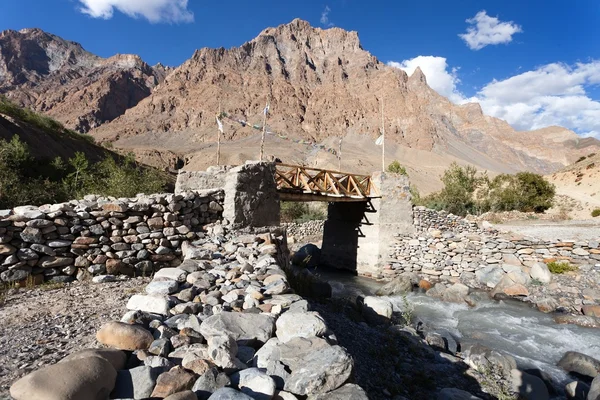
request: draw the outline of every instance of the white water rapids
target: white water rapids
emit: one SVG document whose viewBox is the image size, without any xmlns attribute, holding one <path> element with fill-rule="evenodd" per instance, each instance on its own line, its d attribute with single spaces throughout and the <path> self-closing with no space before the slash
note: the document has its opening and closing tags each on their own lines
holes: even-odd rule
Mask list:
<svg viewBox="0 0 600 400">
<path fill-rule="evenodd" d="M 415 317 L 426 325 L 430 331 L 448 331 L 460 342 L 463 349 L 469 344 L 476 343 L 510 354 L 515 358 L 520 369 L 535 368 L 549 374 L 558 390 L 562 390 L 565 384 L 573 380 L 556 364 L 567 351 L 578 351 L 600 360 L 600 329 L 584 328 L 573 325 L 560 325 L 555 323 L 552 316 L 533 309 L 526 304 L 515 301 L 485 301 L 472 308 L 462 304 L 449 303 L 420 294 L 413 293 L 407 296 L 408 303 L 413 304 Z M 333 287 L 333 297 L 349 297 L 354 298 L 359 295 L 372 295 L 382 284 L 369 279 L 342 273 L 321 270 L 317 273 Z M 388 297 L 394 306 L 394 311 L 401 311 L 405 305 L 402 297 Z"/>
</svg>

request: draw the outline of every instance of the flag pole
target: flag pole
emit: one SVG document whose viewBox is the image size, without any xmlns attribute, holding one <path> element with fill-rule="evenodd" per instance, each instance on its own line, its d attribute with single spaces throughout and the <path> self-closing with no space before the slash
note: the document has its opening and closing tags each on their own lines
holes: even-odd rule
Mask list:
<svg viewBox="0 0 600 400">
<path fill-rule="evenodd" d="M 220 134 L 222 130 L 223 129 L 221 123 L 220 125 L 221 109 L 221 102 L 219 99 L 219 111 L 217 119 L 218 123 L 219 121 L 217 136 L 217 150 L 216 163 L 218 167 L 220 164 Z"/>
<path fill-rule="evenodd" d="M 341 162 L 342 148 L 342 144 L 343 136 L 341 136 L 339 140 L 338 160 L 338 172 L 341 171 Z"/>
<path fill-rule="evenodd" d="M 383 97 L 381 100 L 381 113 L 382 133 L 382 172 L 385 172 L 385 131 L 384 118 L 384 114 Z"/>
<path fill-rule="evenodd" d="M 270 96 L 269 96 L 264 110 L 263 111 L 264 116 L 263 117 L 263 127 L 262 131 L 261 140 L 260 152 L 259 161 L 261 162 L 263 161 L 264 151 L 264 144 L 266 132 L 266 128 L 267 116 L 269 110 L 269 106 Z"/>
</svg>

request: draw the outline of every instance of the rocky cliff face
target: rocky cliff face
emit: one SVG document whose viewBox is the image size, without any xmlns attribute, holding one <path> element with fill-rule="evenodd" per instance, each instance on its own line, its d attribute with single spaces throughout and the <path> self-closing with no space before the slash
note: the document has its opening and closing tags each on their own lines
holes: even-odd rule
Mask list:
<svg viewBox="0 0 600 400">
<path fill-rule="evenodd" d="M 231 162 L 255 153 L 257 130 L 250 125 L 262 123 L 262 111 L 268 98 L 272 106 L 268 124 L 271 131 L 330 145 L 333 137 L 366 138 L 365 143 L 372 143 L 380 131 L 382 101 L 385 115 L 386 142 L 407 160 L 406 151 L 434 153 L 448 161 L 462 160 L 491 171 L 510 172 L 526 169 L 547 174 L 591 152 L 600 152 L 599 141 L 582 138 L 564 128 L 554 127 L 532 132 L 517 132 L 504 121 L 484 115 L 478 104 L 455 105 L 431 89 L 422 71 L 418 68 L 411 77 L 401 70 L 385 65 L 361 47 L 357 33 L 338 28 L 322 29 L 311 27 L 307 22 L 297 19 L 288 24 L 266 29 L 254 39 L 237 48 L 201 49 L 182 65 L 171 72 L 160 66 L 150 67 L 135 56 L 117 56 L 105 60 L 86 52 L 78 45 L 37 30 L 7 31 L 0 36 L 0 90 L 21 103 L 48 114 L 81 131 L 90 131 L 96 138 L 142 154 L 158 151 L 160 160 L 162 153 L 211 163 L 215 161 L 205 153 L 215 139 L 215 114 L 221 109 L 235 119 L 247 121 L 250 126 L 226 119 L 225 150 L 237 157 L 225 157 Z M 348 160 L 368 172 L 377 166 L 378 149 L 364 146 L 362 139 L 353 144 L 363 152 Z M 275 155 L 288 159 L 287 147 L 274 149 Z M 420 166 L 428 161 L 419 155 Z M 332 157 L 324 163 L 338 163 Z"/>
<path fill-rule="evenodd" d="M 361 47 L 357 33 L 334 28 L 324 30 L 311 27 L 307 22 L 297 19 L 288 24 L 266 29 L 256 38 L 238 48 L 224 49 L 202 49 L 165 79 L 148 98 L 111 123 L 92 132 L 101 140 L 124 139 L 129 147 L 146 147 L 159 136 L 165 149 L 174 150 L 185 144 L 188 149 L 198 142 L 213 140 L 215 125 L 214 117 L 220 107 L 234 116 L 254 124 L 261 124 L 261 112 L 267 99 L 271 101 L 270 129 L 290 136 L 321 141 L 328 137 L 349 134 L 364 134 L 376 139 L 381 125 L 381 103 L 383 99 L 387 140 L 409 148 L 429 151 L 462 159 L 483 168 L 498 171 L 529 169 L 540 172 L 549 172 L 594 149 L 600 149 L 596 141 L 584 143 L 574 133 L 562 128 L 555 128 L 561 133 L 555 136 L 544 131 L 525 133 L 517 132 L 503 121 L 485 116 L 477 104 L 455 105 L 431 89 L 422 71 L 418 68 L 410 78 L 402 71 L 383 64 Z M 234 140 L 257 134 L 256 130 L 234 123 L 227 125 L 226 139 Z"/>
<path fill-rule="evenodd" d="M 19 104 L 47 114 L 64 123 L 67 127 L 84 132 L 116 118 L 150 94 L 153 88 L 163 80 L 169 70 L 161 65 L 150 67 L 136 55 L 118 55 L 105 59 L 92 54 L 84 50 L 81 45 L 44 32 L 38 29 L 24 29 L 20 31 L 9 30 L 0 33 L 0 92 Z"/>
</svg>

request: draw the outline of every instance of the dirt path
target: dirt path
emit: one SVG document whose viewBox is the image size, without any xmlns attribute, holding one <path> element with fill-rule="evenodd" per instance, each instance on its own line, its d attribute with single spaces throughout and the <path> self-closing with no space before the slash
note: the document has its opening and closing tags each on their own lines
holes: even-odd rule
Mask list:
<svg viewBox="0 0 600 400">
<path fill-rule="evenodd" d="M 78 349 L 93 347 L 99 347 L 95 338 L 95 334 L 100 325 L 110 320 L 121 318 L 125 311 L 126 302 L 132 294 L 142 290 L 149 280 L 145 277 L 112 283 L 94 284 L 90 282 L 69 284 L 57 289 L 40 288 L 32 289 L 10 290 L 0 310 L 0 399 L 9 399 L 8 390 L 11 384 L 18 378 L 45 365 L 52 364 Z"/>
<path fill-rule="evenodd" d="M 568 221 L 563 221 L 530 220 L 526 221 L 515 221 L 499 224 L 494 224 L 495 228 L 503 232 L 511 232 L 544 240 L 578 240 L 583 241 L 596 240 L 600 240 L 600 221 L 586 220 L 578 221 L 574 220 Z"/>
</svg>

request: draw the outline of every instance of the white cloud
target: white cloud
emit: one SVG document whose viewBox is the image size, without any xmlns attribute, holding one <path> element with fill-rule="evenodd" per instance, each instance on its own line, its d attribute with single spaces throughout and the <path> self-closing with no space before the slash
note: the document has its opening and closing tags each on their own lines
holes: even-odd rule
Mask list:
<svg viewBox="0 0 600 400">
<path fill-rule="evenodd" d="M 466 20 L 466 22 L 472 25 L 467 28 L 467 33 L 457 35 L 464 40 L 469 48 L 473 50 L 479 50 L 488 45 L 506 44 L 512 41 L 512 36 L 516 33 L 522 32 L 522 28 L 511 21 L 507 22 L 501 22 L 498 18 L 488 16 L 485 10 L 479 12 L 472 18 Z"/>
<path fill-rule="evenodd" d="M 582 136 L 593 136 L 600 139 L 600 100 L 593 99 L 588 92 L 590 87 L 600 84 L 600 60 L 576 64 L 571 66 L 560 63 L 548 64 L 502 80 L 494 80 L 480 88 L 473 97 L 467 98 L 459 89 L 460 80 L 457 67 L 450 67 L 444 57 L 426 56 L 420 56 L 401 62 L 391 62 L 387 64 L 402 69 L 410 75 L 419 66 L 425 74 L 429 86 L 455 103 L 477 102 L 481 104 L 484 113 L 505 120 L 517 130 L 532 130 L 554 125 L 562 126 L 575 131 Z"/>
<path fill-rule="evenodd" d="M 188 4 L 188 0 L 79 0 L 82 5 L 80 11 L 94 18 L 110 19 L 113 16 L 115 9 L 133 18 L 144 18 L 153 23 L 168 22 L 166 23 L 193 22 L 194 18 L 194 14 L 187 9 Z"/>
<path fill-rule="evenodd" d="M 333 26 L 334 24 L 330 22 L 329 18 L 329 14 L 331 10 L 327 5 L 321 14 L 321 16 L 320 21 L 322 25 L 329 27 Z"/>
<path fill-rule="evenodd" d="M 572 66 L 560 63 L 554 63 L 543 66 L 500 81 L 494 80 L 482 88 L 470 101 L 476 101 L 480 103 L 485 113 L 505 120 L 517 129 L 524 130 L 537 129 L 553 125 L 563 126 L 573 130 L 585 136 L 595 136 L 600 138 L 600 101 L 592 99 L 587 92 L 587 88 L 600 82 L 600 61 L 592 61 L 588 63 L 578 63 Z"/>
<path fill-rule="evenodd" d="M 413 74 L 417 67 L 420 67 L 424 74 L 430 87 L 447 98 L 456 103 L 460 103 L 464 101 L 464 96 L 458 91 L 457 86 L 460 82 L 458 75 L 458 68 L 449 69 L 446 58 L 433 56 L 417 56 L 417 57 L 400 62 L 388 62 L 388 65 L 404 70 L 409 75 Z"/>
</svg>

